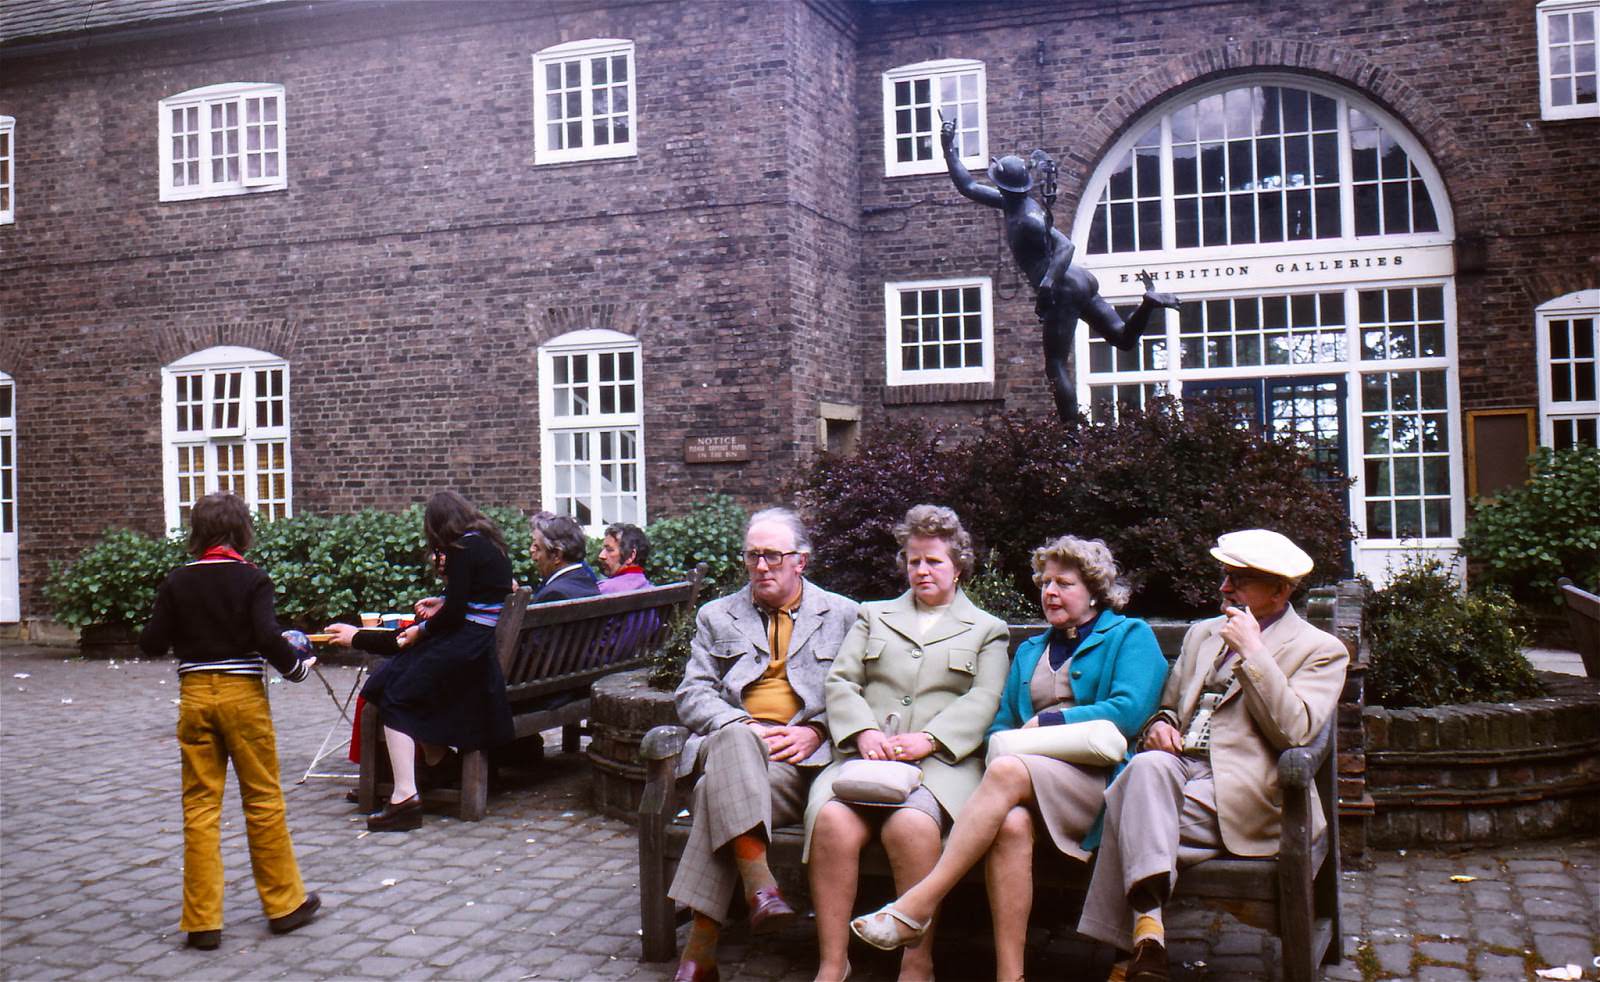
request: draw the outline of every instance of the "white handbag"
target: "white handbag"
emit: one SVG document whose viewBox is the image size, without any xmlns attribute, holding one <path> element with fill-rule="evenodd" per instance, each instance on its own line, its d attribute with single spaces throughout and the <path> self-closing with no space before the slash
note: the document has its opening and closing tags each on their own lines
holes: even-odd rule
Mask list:
<svg viewBox="0 0 1600 982">
<path fill-rule="evenodd" d="M 844 801 L 861 804 L 902 804 L 921 783 L 921 768 L 915 764 L 898 761 L 869 760 L 854 758 L 842 763 L 832 785 L 833 795 Z M 888 738 L 897 735 L 900 720 L 898 714 L 890 713 L 882 730 Z"/>
<path fill-rule="evenodd" d="M 1112 722 L 1103 719 L 1071 723 L 1006 730 L 989 737 L 986 765 L 1001 755 L 1033 754 L 1074 763 L 1096 766 L 1111 766 L 1121 762 L 1127 753 L 1127 740 Z"/>
</svg>

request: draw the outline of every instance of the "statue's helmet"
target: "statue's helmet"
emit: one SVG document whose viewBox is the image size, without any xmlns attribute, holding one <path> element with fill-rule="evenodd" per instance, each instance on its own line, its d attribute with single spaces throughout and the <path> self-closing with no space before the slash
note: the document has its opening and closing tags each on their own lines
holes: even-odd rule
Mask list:
<svg viewBox="0 0 1600 982">
<path fill-rule="evenodd" d="M 1025 193 L 1030 190 L 1034 182 L 1026 163 L 1021 157 L 1014 155 L 1007 155 L 997 159 L 992 159 L 987 171 L 989 177 L 1000 190 L 1018 193 Z"/>
</svg>

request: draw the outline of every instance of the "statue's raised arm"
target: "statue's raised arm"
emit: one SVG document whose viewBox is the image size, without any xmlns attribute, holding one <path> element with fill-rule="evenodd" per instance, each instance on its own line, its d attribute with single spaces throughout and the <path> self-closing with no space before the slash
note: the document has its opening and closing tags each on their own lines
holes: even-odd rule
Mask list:
<svg viewBox="0 0 1600 982">
<path fill-rule="evenodd" d="M 999 209 L 1005 207 L 1001 193 L 994 188 L 977 183 L 961 160 L 956 147 L 956 120 L 944 119 L 940 131 L 940 139 L 948 172 L 955 187 L 963 196 L 986 206 Z"/>
</svg>

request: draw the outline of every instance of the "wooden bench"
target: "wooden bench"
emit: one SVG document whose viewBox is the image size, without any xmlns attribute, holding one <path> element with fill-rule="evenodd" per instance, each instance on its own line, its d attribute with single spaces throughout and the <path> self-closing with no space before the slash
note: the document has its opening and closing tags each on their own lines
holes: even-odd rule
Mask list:
<svg viewBox="0 0 1600 982">
<path fill-rule="evenodd" d="M 1284 799 L 1279 855 L 1272 859 L 1216 858 L 1186 869 L 1179 875 L 1175 896 L 1214 900 L 1245 923 L 1277 934 L 1281 942 L 1284 980 L 1306 982 L 1316 978 L 1321 964 L 1336 964 L 1342 959 L 1339 926 L 1339 834 L 1336 783 L 1336 720 L 1331 718 L 1311 746 L 1287 750 L 1279 757 L 1279 781 Z M 690 828 L 689 816 L 680 816 L 679 790 L 673 774 L 689 731 L 680 726 L 656 726 L 645 737 L 640 752 L 647 765 L 647 781 L 639 811 L 640 907 L 644 961 L 666 961 L 675 956 L 678 915 L 666 894 L 676 862 L 681 856 Z M 1035 890 L 1083 891 L 1088 885 L 1088 866 L 1064 860 L 1036 862 Z M 775 830 L 768 857 L 774 867 L 799 870 L 804 833 L 796 826 Z M 890 877 L 888 859 L 876 842 L 862 854 L 861 875 Z M 1327 831 L 1316 840 L 1312 834 L 1312 786 L 1319 798 Z M 982 887 L 981 863 L 963 881 Z M 1036 903 L 1035 912 L 1048 907 Z"/>
<path fill-rule="evenodd" d="M 645 666 L 649 654 L 663 642 L 676 611 L 693 612 L 705 569 L 702 565 L 683 582 L 624 593 L 530 605 L 531 590 L 525 586 L 508 595 L 496 626 L 493 646 L 503 674 L 517 739 L 526 738 L 558 726 L 562 728 L 562 750 L 569 753 L 578 751 L 582 722 L 588 718 L 590 686 L 602 676 Z M 457 801 L 461 820 L 480 821 L 486 810 L 489 772 L 488 754 L 480 750 L 462 754 L 460 788 L 429 789 L 422 794 L 425 800 Z M 358 789 L 360 808 L 370 812 L 379 806 L 381 762 L 386 754 L 381 736 L 380 712 L 368 704 L 361 718 L 361 760 Z"/>
<path fill-rule="evenodd" d="M 1579 587 L 1566 577 L 1557 580 L 1563 596 L 1566 616 L 1587 676 L 1592 679 L 1600 679 L 1600 597 Z"/>
</svg>

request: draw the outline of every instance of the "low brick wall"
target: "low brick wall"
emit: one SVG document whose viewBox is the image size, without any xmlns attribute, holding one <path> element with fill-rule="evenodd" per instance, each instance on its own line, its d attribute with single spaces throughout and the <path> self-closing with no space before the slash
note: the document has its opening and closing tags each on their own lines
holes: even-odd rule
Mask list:
<svg viewBox="0 0 1600 982">
<path fill-rule="evenodd" d="M 1367 844 L 1378 847 L 1505 842 L 1533 837 L 1600 832 L 1600 682 L 1574 676 L 1539 673 L 1548 696 L 1511 703 L 1475 703 L 1425 709 L 1391 709 L 1368 705 L 1362 712 L 1366 789 L 1375 807 L 1366 827 Z"/>
</svg>

